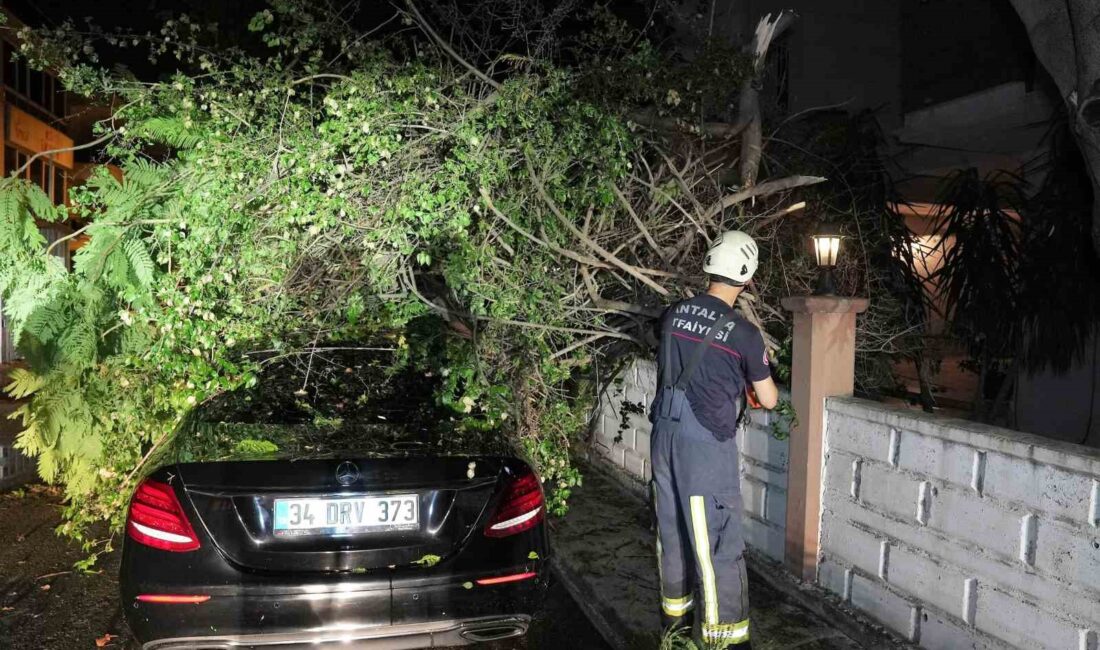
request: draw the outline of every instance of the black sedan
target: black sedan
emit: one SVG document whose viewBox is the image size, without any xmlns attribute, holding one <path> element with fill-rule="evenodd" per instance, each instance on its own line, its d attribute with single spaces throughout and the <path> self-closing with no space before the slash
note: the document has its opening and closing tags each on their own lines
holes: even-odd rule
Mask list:
<svg viewBox="0 0 1100 650">
<path fill-rule="evenodd" d="M 548 548 L 544 523 L 545 505 L 541 482 L 527 463 L 497 449 L 465 441 L 461 435 L 439 436 L 419 427 L 398 425 L 391 414 L 337 419 L 254 418 L 244 423 L 193 418 L 161 459 L 161 465 L 138 485 L 130 502 L 120 575 L 121 598 L 127 622 L 144 649 L 301 647 L 416 648 L 459 646 L 523 636 L 542 597 Z M 194 448 L 208 449 L 235 439 L 235 445 L 211 458 L 195 459 Z"/>
</svg>

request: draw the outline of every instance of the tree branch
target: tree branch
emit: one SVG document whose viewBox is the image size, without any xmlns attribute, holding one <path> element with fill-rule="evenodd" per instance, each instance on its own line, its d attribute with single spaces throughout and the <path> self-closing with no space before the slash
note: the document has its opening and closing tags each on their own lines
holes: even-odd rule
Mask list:
<svg viewBox="0 0 1100 650">
<path fill-rule="evenodd" d="M 34 154 L 20 167 L 12 175 L 19 178 L 23 174 L 35 160 L 41 157 L 50 156 L 57 153 L 72 152 L 91 148 L 103 143 L 117 135 L 116 131 L 111 131 L 97 139 L 87 143 L 70 147 L 66 147 L 39 152 Z"/>
<path fill-rule="evenodd" d="M 663 296 L 669 295 L 668 290 L 651 280 L 634 267 L 625 263 L 582 233 L 559 209 L 547 193 L 542 183 L 531 164 L 530 160 L 525 157 L 529 173 L 539 196 L 559 221 L 563 225 L 578 239 L 608 262 L 634 277 L 653 290 Z"/>
<path fill-rule="evenodd" d="M 765 182 L 726 196 L 709 208 L 706 213 L 707 218 L 711 219 L 726 209 L 750 198 L 768 195 L 803 186 L 807 186 L 827 181 L 825 177 L 809 176 L 791 176 L 786 178 Z"/>
<path fill-rule="evenodd" d="M 525 229 L 516 224 L 500 211 L 494 204 L 485 188 L 480 188 L 479 192 L 489 209 L 500 219 L 517 232 L 531 241 L 549 249 L 580 264 L 584 264 L 598 268 L 610 268 L 610 266 L 590 257 L 581 255 L 539 238 Z"/>
<path fill-rule="evenodd" d="M 493 80 L 461 56 L 443 39 L 435 31 L 416 7 L 412 0 L 406 0 L 407 5 L 414 15 L 421 29 L 427 33 L 432 40 L 452 58 L 482 81 L 498 91 L 502 88 L 501 84 Z"/>
</svg>

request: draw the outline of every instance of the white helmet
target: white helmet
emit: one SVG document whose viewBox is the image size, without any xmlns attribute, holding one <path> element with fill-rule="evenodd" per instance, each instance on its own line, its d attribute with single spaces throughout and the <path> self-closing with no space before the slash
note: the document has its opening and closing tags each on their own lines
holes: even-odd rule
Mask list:
<svg viewBox="0 0 1100 650">
<path fill-rule="evenodd" d="M 758 249 L 753 239 L 742 231 L 731 230 L 723 233 L 716 239 L 708 251 L 703 271 L 708 274 L 722 277 L 733 281 L 740 285 L 747 283 L 753 276 L 758 267 Z"/>
</svg>

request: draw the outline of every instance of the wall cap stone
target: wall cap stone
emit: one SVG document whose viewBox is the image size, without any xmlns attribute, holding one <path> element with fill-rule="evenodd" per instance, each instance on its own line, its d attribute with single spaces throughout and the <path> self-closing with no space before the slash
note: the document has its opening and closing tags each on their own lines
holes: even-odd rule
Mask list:
<svg viewBox="0 0 1100 650">
<path fill-rule="evenodd" d="M 919 434 L 982 449 L 986 449 L 1030 461 L 1051 465 L 1076 472 L 1100 477 L 1100 449 L 1085 446 L 967 420 L 926 413 L 854 397 L 831 397 L 826 400 L 826 410 L 867 420 L 870 414 L 878 421 L 903 431 L 912 431 Z"/>
</svg>

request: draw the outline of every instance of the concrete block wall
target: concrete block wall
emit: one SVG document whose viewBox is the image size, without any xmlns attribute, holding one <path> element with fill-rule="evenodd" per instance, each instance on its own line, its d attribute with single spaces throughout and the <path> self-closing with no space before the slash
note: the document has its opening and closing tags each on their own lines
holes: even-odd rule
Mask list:
<svg viewBox="0 0 1100 650">
<path fill-rule="evenodd" d="M 777 440 L 772 434 L 772 425 L 776 416 L 770 412 L 759 410 L 752 412 L 752 422 L 738 438 L 741 460 L 741 485 L 746 518 L 746 540 L 747 544 L 779 562 L 783 560 L 787 495 L 788 444 L 786 440 Z M 592 448 L 599 457 L 633 480 L 646 485 L 651 478 L 650 447 L 651 424 L 648 419 L 648 411 L 657 387 L 656 362 L 638 359 L 632 361 L 602 392 L 593 425 Z"/>
<path fill-rule="evenodd" d="M 913 642 L 928 648 L 1003 648 L 1100 650 L 1100 451 L 967 421 L 948 419 L 853 398 L 834 398 L 827 400 L 819 583 Z"/>
</svg>

